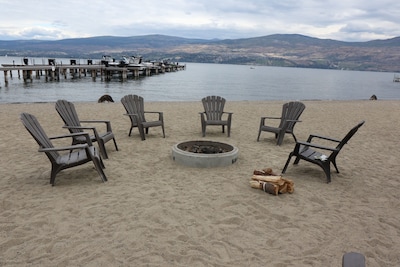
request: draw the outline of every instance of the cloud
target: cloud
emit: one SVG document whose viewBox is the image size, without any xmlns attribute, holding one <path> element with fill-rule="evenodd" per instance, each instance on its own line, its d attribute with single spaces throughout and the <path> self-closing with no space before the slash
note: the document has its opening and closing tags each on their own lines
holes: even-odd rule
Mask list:
<svg viewBox="0 0 400 267">
<path fill-rule="evenodd" d="M 51 40 L 69 38 L 109 35 L 118 36 L 129 36 L 153 34 L 161 34 L 192 38 L 212 39 L 216 38 L 225 39 L 232 39 L 253 37 L 281 33 L 297 33 L 319 38 L 327 38 L 346 41 L 364 41 L 374 39 L 392 38 L 400 35 L 400 1 L 394 0 L 384 0 L 369 2 L 358 0 L 335 1 L 331 0 L 322 1 L 312 0 L 273 0 L 269 1 L 249 0 L 245 1 L 233 0 L 205 1 L 197 0 L 186 1 L 180 0 L 163 1 L 159 0 L 134 2 L 125 0 L 116 1 L 92 0 L 81 1 L 73 0 L 63 2 L 46 0 L 36 1 L 27 0 L 11 1 L 0 0 L 2 11 L 0 18 L 0 39 L 47 39 Z"/>
</svg>

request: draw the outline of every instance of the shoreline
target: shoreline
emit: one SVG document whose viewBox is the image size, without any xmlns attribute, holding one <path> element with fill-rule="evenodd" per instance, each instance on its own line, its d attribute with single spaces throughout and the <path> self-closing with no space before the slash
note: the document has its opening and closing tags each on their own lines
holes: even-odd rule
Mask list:
<svg viewBox="0 0 400 267">
<path fill-rule="evenodd" d="M 283 101 L 227 101 L 224 110 L 233 112 L 231 138 L 221 133 L 220 127 L 207 127 L 206 137 L 201 137 L 200 118 L 198 114 L 202 110 L 201 101 L 155 101 L 145 102 L 146 111 L 164 111 L 166 138 L 162 138 L 161 128 L 151 128 L 145 141 L 141 141 L 136 129 L 128 136 L 130 123 L 121 103 L 73 102 L 81 119 L 110 119 L 120 152 L 116 151 L 111 141 L 106 144 L 109 159 L 104 160 L 108 182 L 103 184 L 92 166 L 88 164 L 62 171 L 57 176 L 54 188 L 49 183 L 50 163 L 18 119 L 20 112 L 27 112 L 35 115 L 48 135 L 53 136 L 66 133 L 61 119 L 55 110 L 54 102 L 13 104 L 0 104 L 0 118 L 2 122 L 0 148 L 3 154 L 0 158 L 1 218 L 0 265 L 5 266 L 116 266 L 291 266 L 295 262 L 297 266 L 340 266 L 343 253 L 354 251 L 366 255 L 367 266 L 395 266 L 400 260 L 397 249 L 400 245 L 399 226 L 400 215 L 395 212 L 400 204 L 397 190 L 400 186 L 398 160 L 400 153 L 398 100 L 330 100 L 302 101 L 307 106 L 295 128 L 296 139 L 305 140 L 311 132 L 340 139 L 361 120 L 367 121 L 338 155 L 337 162 L 340 173 L 332 172 L 332 182 L 327 184 L 322 168 L 301 160 L 297 167 L 291 162 L 284 176 L 294 182 L 295 193 L 275 196 L 250 187 L 249 182 L 253 171 L 270 167 L 275 173 L 280 173 L 295 142 L 290 134 L 285 136 L 282 146 L 276 146 L 273 134 L 262 132 L 260 142 L 256 141 L 261 116 L 280 116 Z M 230 166 L 206 169 L 186 167 L 174 162 L 171 157 L 171 148 L 175 143 L 197 139 L 224 142 L 239 148 L 238 160 Z"/>
<path fill-rule="evenodd" d="M 336 99 L 295 99 L 289 100 L 285 99 L 263 100 L 228 100 L 226 101 L 233 102 L 286 102 L 293 101 L 314 102 L 318 102 L 322 101 L 331 102 L 347 102 L 370 101 L 400 101 L 400 99 L 380 99 L 376 100 L 364 99 L 350 99 L 346 100 Z M 57 100 L 53 101 L 46 101 L 24 102 L 0 102 L 0 105 L 6 105 L 10 104 L 11 105 L 40 104 L 44 104 L 55 103 Z M 146 101 L 146 103 L 185 103 L 190 102 L 192 103 L 200 101 L 196 100 L 183 100 L 179 101 L 179 100 L 175 101 L 167 100 L 154 100 L 150 101 Z M 99 103 L 96 101 L 70 101 L 74 103 L 87 104 Z M 118 103 L 121 101 L 114 99 L 114 103 Z M 103 103 L 98 104 L 107 104 L 108 102 Z"/>
</svg>

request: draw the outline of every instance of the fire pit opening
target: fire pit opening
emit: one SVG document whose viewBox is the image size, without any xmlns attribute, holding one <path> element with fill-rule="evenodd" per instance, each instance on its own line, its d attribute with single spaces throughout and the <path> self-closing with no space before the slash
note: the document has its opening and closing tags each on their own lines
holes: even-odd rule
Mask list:
<svg viewBox="0 0 400 267">
<path fill-rule="evenodd" d="M 195 153 L 211 154 L 224 153 L 228 152 L 233 150 L 233 147 L 229 145 L 221 143 L 202 141 L 193 141 L 191 142 L 187 142 L 179 144 L 178 143 L 178 148 L 185 151 Z"/>
<path fill-rule="evenodd" d="M 188 141 L 186 142 L 180 143 L 173 146 L 172 153 L 173 160 L 184 165 L 194 167 L 215 167 L 231 165 L 237 161 L 238 153 L 238 149 L 231 145 L 225 143 L 209 141 Z"/>
</svg>

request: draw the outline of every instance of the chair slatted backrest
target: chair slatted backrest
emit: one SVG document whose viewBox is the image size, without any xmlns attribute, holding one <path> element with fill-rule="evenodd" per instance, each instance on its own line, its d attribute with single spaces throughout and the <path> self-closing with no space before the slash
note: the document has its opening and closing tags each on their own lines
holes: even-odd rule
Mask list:
<svg viewBox="0 0 400 267">
<path fill-rule="evenodd" d="M 54 147 L 51 141 L 37 120 L 36 117 L 30 114 L 26 113 L 21 113 L 20 118 L 23 124 L 28 131 L 38 144 L 40 148 L 52 148 Z M 53 151 L 51 152 L 46 152 L 46 154 L 50 160 L 52 162 L 53 162 L 59 157 L 59 153 L 57 151 Z"/>
<path fill-rule="evenodd" d="M 121 102 L 123 105 L 125 109 L 128 114 L 137 114 L 141 122 L 145 122 L 144 109 L 144 101 L 143 97 L 136 95 L 124 95 L 126 96 L 122 97 Z M 134 116 L 129 116 L 131 119 L 133 123 L 137 124 L 136 117 Z"/>
<path fill-rule="evenodd" d="M 81 126 L 80 121 L 75 108 L 74 104 L 66 100 L 58 100 L 55 107 L 60 116 L 64 122 L 66 126 Z M 81 129 L 71 128 L 68 130 L 72 133 L 76 133 L 83 132 L 83 130 Z"/>
<path fill-rule="evenodd" d="M 362 121 L 359 123 L 349 131 L 346 135 L 337 146 L 336 149 L 339 151 L 352 137 L 365 122 L 366 121 Z"/>
<path fill-rule="evenodd" d="M 223 98 L 219 96 L 208 96 L 204 98 L 203 97 L 202 101 L 204 109 L 206 114 L 207 120 L 216 121 L 218 121 L 222 119 L 222 117 L 226 100 Z"/>
<path fill-rule="evenodd" d="M 281 120 L 279 128 L 282 128 L 287 120 L 298 120 L 305 108 L 305 105 L 301 102 L 296 101 L 292 101 L 292 102 L 285 103 L 282 108 L 282 117 L 281 115 L 282 120 Z M 289 122 L 287 126 L 287 127 L 286 131 L 291 132 L 292 132 L 296 122 Z"/>
</svg>

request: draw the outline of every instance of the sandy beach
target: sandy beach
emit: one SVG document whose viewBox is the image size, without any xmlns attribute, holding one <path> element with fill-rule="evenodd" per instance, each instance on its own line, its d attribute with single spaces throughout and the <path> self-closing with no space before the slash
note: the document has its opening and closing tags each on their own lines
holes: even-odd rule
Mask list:
<svg viewBox="0 0 400 267">
<path fill-rule="evenodd" d="M 0 226 L 0 266 L 283 266 L 341 266 L 342 254 L 353 251 L 365 254 L 367 266 L 398 266 L 400 262 L 400 200 L 398 196 L 400 185 L 399 171 L 400 145 L 399 101 L 304 101 L 306 108 L 294 130 L 298 139 L 305 140 L 311 132 L 341 139 L 354 126 L 362 120 L 366 122 L 340 153 L 337 160 L 340 173 L 332 172 L 332 182 L 327 184 L 322 168 L 301 160 L 296 167 L 291 163 L 283 177 L 293 180 L 295 187 L 294 193 L 275 196 L 248 186 L 253 171 L 269 167 L 280 174 L 295 143 L 291 135 L 286 135 L 282 146 L 276 146 L 273 133 L 262 133 L 260 142 L 256 141 L 261 116 L 280 116 L 283 101 L 250 102 L 246 101 L 233 102 L 227 97 L 226 111 L 233 112 L 231 138 L 221 133 L 220 127 L 208 127 L 206 137 L 202 138 L 199 113 L 202 109 L 201 102 L 146 102 L 146 111 L 164 111 L 166 138 L 162 138 L 161 128 L 152 128 L 145 141 L 141 141 L 137 129 L 128 137 L 130 122 L 121 103 L 74 103 L 81 119 L 110 119 L 120 151 L 116 151 L 111 141 L 106 144 L 109 159 L 104 160 L 108 182 L 103 183 L 91 163 L 63 171 L 57 175 L 54 188 L 49 183 L 50 163 L 45 154 L 38 152 L 38 145 L 19 121 L 19 114 L 24 111 L 35 115 L 49 136 L 64 134 L 63 124 L 52 103 L 18 104 L 0 104 L 1 131 Z M 172 160 L 171 149 L 174 144 L 192 140 L 210 140 L 228 143 L 239 148 L 239 160 L 231 166 L 205 169 L 186 167 Z"/>
</svg>

